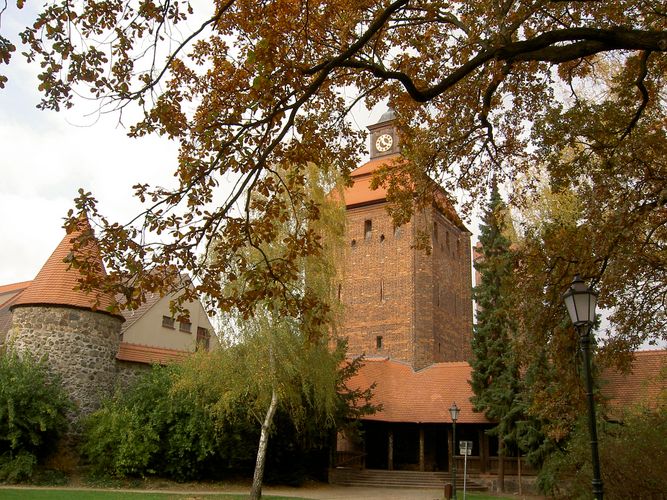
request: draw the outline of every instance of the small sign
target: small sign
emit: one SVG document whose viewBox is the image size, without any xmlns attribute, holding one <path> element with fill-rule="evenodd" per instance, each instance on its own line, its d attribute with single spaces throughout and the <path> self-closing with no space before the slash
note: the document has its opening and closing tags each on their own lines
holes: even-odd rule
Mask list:
<svg viewBox="0 0 667 500">
<path fill-rule="evenodd" d="M 460 455 L 464 455 L 471 456 L 472 454 L 473 442 L 471 441 L 459 441 Z"/>
</svg>

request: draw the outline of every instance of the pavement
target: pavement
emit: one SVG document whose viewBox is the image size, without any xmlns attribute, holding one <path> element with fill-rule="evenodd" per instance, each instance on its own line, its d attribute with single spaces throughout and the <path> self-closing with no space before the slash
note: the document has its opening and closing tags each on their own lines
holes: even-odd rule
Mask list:
<svg viewBox="0 0 667 500">
<path fill-rule="evenodd" d="M 262 494 L 293 497 L 318 500 L 432 500 L 442 500 L 444 497 L 444 492 L 439 489 L 414 489 L 363 487 L 328 485 L 320 485 L 316 487 L 296 488 L 265 487 Z"/>
</svg>

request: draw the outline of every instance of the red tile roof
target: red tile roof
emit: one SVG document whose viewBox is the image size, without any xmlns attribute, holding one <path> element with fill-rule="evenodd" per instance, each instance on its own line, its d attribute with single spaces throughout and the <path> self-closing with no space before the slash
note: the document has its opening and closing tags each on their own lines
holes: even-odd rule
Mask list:
<svg viewBox="0 0 667 500">
<path fill-rule="evenodd" d="M 397 155 L 394 155 L 370 161 L 353 171 L 351 175 L 353 182 L 353 186 L 345 188 L 344 195 L 346 206 L 351 207 L 385 201 L 387 192 L 385 188 L 381 186 L 376 190 L 372 190 L 370 186 L 373 174 L 376 170 L 383 166 L 389 165 L 401 157 Z"/>
<path fill-rule="evenodd" d="M 27 288 L 31 283 L 31 281 L 23 282 L 0 286 L 0 343 L 4 342 L 7 333 L 11 325 L 12 319 L 11 307 L 20 296 L 21 292 Z"/>
<path fill-rule="evenodd" d="M 190 353 L 187 351 L 159 348 L 158 347 L 122 342 L 121 341 L 118 353 L 116 357 L 118 360 L 144 363 L 149 364 L 166 364 L 179 361 Z"/>
<path fill-rule="evenodd" d="M 0 300 L 2 299 L 2 295 L 8 294 L 8 293 L 21 291 L 31 284 L 33 281 L 24 281 L 16 283 L 4 285 L 0 285 Z"/>
<path fill-rule="evenodd" d="M 655 408 L 661 394 L 663 398 L 667 397 L 667 350 L 651 350 L 649 351 L 637 351 L 631 366 L 631 371 L 626 374 L 611 369 L 604 371 L 601 377 L 603 381 L 601 390 L 604 397 L 608 398 L 611 413 L 616 414 L 624 407 L 630 407 L 639 404 L 645 404 Z"/>
<path fill-rule="evenodd" d="M 469 400 L 473 394 L 468 381 L 471 377 L 471 366 L 466 362 L 437 363 L 416 372 L 408 364 L 384 358 L 367 358 L 359 371 L 348 383 L 349 388 L 368 388 L 373 382 L 377 382 L 374 392 L 373 404 L 383 404 L 383 410 L 372 415 L 363 417 L 362 419 L 389 422 L 436 423 L 451 423 L 451 418 L 448 410 L 454 401 L 461 410 L 457 422 L 462 423 L 489 423 L 482 413 L 475 413 Z"/>
<path fill-rule="evenodd" d="M 75 269 L 69 267 L 65 260 L 71 253 L 73 239 L 92 230 L 86 217 L 82 215 L 77 229 L 64 237 L 32 282 L 21 294 L 13 304 L 12 309 L 18 306 L 33 305 L 57 305 L 96 310 L 103 312 L 112 311 L 115 305 L 115 300 L 112 294 L 103 292 L 89 293 L 78 290 L 80 273 Z M 93 238 L 85 249 L 91 259 L 99 259 L 99 271 L 102 276 L 106 276 L 98 245 Z"/>
<path fill-rule="evenodd" d="M 345 188 L 344 195 L 345 203 L 347 208 L 352 208 L 386 201 L 387 191 L 386 187 L 380 186 L 376 190 L 371 189 L 371 182 L 375 171 L 384 166 L 389 166 L 401 160 L 401 155 L 393 155 L 371 160 L 355 170 L 351 174 L 353 186 Z M 435 196 L 438 205 L 442 213 L 455 225 L 464 231 L 468 231 L 442 189 L 437 185 Z"/>
</svg>

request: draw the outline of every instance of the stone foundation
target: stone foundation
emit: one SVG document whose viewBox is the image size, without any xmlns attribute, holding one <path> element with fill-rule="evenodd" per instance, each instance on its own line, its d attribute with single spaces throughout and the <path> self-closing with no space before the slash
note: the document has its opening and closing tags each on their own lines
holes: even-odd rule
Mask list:
<svg viewBox="0 0 667 500">
<path fill-rule="evenodd" d="M 28 352 L 38 359 L 47 359 L 49 368 L 60 377 L 66 390 L 77 407 L 69 417 L 72 422 L 95 411 L 99 406 L 102 398 L 110 393 L 114 387 L 116 375 L 116 356 L 119 347 L 121 323 L 120 318 L 103 313 L 57 306 L 20 306 L 13 310 L 12 324 L 6 343 L 20 353 Z"/>
</svg>

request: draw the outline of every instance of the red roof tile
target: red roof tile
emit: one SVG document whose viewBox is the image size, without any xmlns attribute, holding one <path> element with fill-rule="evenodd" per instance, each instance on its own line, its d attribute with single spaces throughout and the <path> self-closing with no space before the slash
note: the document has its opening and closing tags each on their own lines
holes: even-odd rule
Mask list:
<svg viewBox="0 0 667 500">
<path fill-rule="evenodd" d="M 149 364 L 166 364 L 179 361 L 190 353 L 187 351 L 159 348 L 158 347 L 122 342 L 121 341 L 118 353 L 116 357 L 118 360 L 144 363 Z"/>
<path fill-rule="evenodd" d="M 473 394 L 468 381 L 471 377 L 471 366 L 466 362 L 437 363 L 416 372 L 407 364 L 385 358 L 370 358 L 365 360 L 363 365 L 356 375 L 347 383 L 350 388 L 368 388 L 373 382 L 377 383 L 374 392 L 373 404 L 383 404 L 383 409 L 373 415 L 363 417 L 363 419 L 390 422 L 433 423 L 451 423 L 451 418 L 448 410 L 454 401 L 461 410 L 457 422 L 462 423 L 489 423 L 482 413 L 474 413 L 470 401 Z"/>
<path fill-rule="evenodd" d="M 625 374 L 615 370 L 605 370 L 602 376 L 602 393 L 609 401 L 610 409 L 613 414 L 625 407 L 629 407 L 639 404 L 645 404 L 655 408 L 661 393 L 665 396 L 667 389 L 667 350 L 651 350 L 649 351 L 637 351 L 629 373 Z"/>
<path fill-rule="evenodd" d="M 12 314 L 10 309 L 20 296 L 21 292 L 27 288 L 30 284 L 30 281 L 0 286 L 0 343 L 4 342 L 7 333 L 11 325 L 12 319 Z"/>
<path fill-rule="evenodd" d="M 10 284 L 0 286 L 0 297 L 5 294 L 13 292 L 21 291 L 29 286 L 33 281 L 24 281 L 21 282 Z"/>
<path fill-rule="evenodd" d="M 33 305 L 58 305 L 97 310 L 101 312 L 112 311 L 116 303 L 112 294 L 100 292 L 96 293 L 86 293 L 78 289 L 80 273 L 74 268 L 69 269 L 69 264 L 64 261 L 71 253 L 73 239 L 87 232 L 92 232 L 88 219 L 82 215 L 77 229 L 64 237 L 32 282 L 21 294 L 12 306 L 12 309 L 18 306 Z M 104 277 L 106 274 L 98 246 L 93 238 L 88 245 L 85 250 L 90 258 L 99 260 L 99 271 Z"/>
<path fill-rule="evenodd" d="M 386 201 L 387 189 L 381 185 L 376 190 L 371 189 L 371 184 L 375 171 L 384 166 L 389 166 L 401 160 L 401 155 L 393 155 L 371 160 L 355 170 L 351 174 L 353 186 L 345 188 L 344 195 L 345 203 L 347 208 L 352 208 Z M 440 209 L 445 216 L 455 225 L 464 231 L 468 231 L 445 194 L 443 189 L 433 183 L 436 188 L 435 198 Z"/>
<path fill-rule="evenodd" d="M 385 201 L 386 199 L 386 190 L 383 186 L 373 191 L 370 186 L 373 174 L 378 168 L 388 165 L 400 158 L 398 154 L 378 159 L 372 160 L 353 171 L 351 175 L 353 182 L 353 186 L 345 188 L 344 195 L 346 206 L 351 207 Z"/>
</svg>

